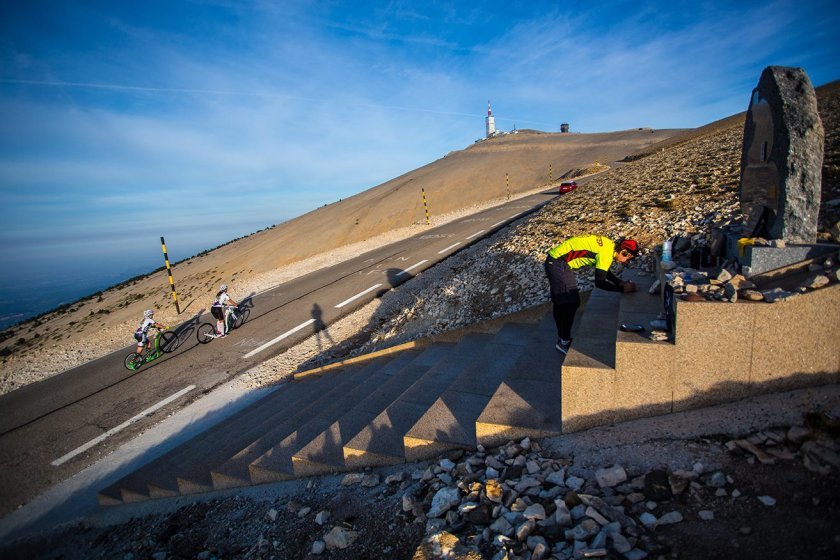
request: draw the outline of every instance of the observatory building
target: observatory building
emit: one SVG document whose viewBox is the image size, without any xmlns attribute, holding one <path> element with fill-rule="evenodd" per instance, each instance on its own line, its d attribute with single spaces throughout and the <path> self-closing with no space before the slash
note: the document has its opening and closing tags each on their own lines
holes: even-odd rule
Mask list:
<svg viewBox="0 0 840 560">
<path fill-rule="evenodd" d="M 492 111 L 489 99 L 488 101 L 488 110 L 486 120 L 486 138 L 490 138 L 492 136 L 496 134 L 495 122 Z"/>
</svg>

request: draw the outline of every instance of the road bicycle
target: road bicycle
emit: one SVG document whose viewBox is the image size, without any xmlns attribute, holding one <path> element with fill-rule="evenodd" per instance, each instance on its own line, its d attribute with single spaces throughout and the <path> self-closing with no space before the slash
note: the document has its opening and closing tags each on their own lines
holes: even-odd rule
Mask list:
<svg viewBox="0 0 840 560">
<path fill-rule="evenodd" d="M 224 334 L 226 335 L 230 330 L 237 329 L 246 321 L 250 313 L 249 309 L 230 306 L 226 306 L 225 311 L 225 320 L 224 324 L 225 328 Z M 207 322 L 200 325 L 196 332 L 197 339 L 199 343 L 204 344 L 208 343 L 212 340 L 225 335 L 217 334 L 215 322 L 211 323 Z"/>
<path fill-rule="evenodd" d="M 130 353 L 124 360 L 124 364 L 127 369 L 134 371 L 138 369 L 145 364 L 153 361 L 161 356 L 165 353 L 171 353 L 178 345 L 178 335 L 167 328 L 158 331 L 154 339 L 154 343 L 151 351 L 144 356 L 140 353 L 134 352 Z"/>
</svg>

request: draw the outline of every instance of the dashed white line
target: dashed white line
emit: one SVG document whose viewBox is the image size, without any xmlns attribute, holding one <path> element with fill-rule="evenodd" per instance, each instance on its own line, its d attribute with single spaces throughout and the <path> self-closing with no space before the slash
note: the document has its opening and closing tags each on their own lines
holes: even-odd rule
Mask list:
<svg viewBox="0 0 840 560">
<path fill-rule="evenodd" d="M 358 298 L 382 286 L 381 283 L 373 286 L 359 293 L 336 305 L 335 304 L 335 308 L 340 308 L 344 306 Z"/>
<path fill-rule="evenodd" d="M 93 447 L 137 421 L 149 415 L 196 388 L 195 385 L 191 385 L 152 406 L 119 425 L 109 430 L 96 438 L 55 460 L 51 462 L 51 466 L 59 466 L 76 456 Z"/>
<path fill-rule="evenodd" d="M 438 254 L 442 254 L 457 246 L 461 244 L 461 242 L 458 242 L 445 248 L 438 252 Z"/>
<path fill-rule="evenodd" d="M 409 267 L 404 269 L 395 276 L 400 276 L 406 274 L 411 270 L 429 261 L 425 259 Z"/>
<path fill-rule="evenodd" d="M 466 238 L 468 240 L 473 238 L 483 233 L 484 233 L 485 230 L 479 230 L 479 231 Z"/>
<path fill-rule="evenodd" d="M 272 345 L 297 332 L 298 331 L 315 322 L 315 318 L 312 318 L 267 342 L 243 356 L 243 358 L 248 358 L 258 353 Z"/>
<path fill-rule="evenodd" d="M 496 223 L 489 227 L 493 228 L 497 226 L 501 225 L 507 222 L 507 220 L 503 220 L 501 221 Z"/>
</svg>

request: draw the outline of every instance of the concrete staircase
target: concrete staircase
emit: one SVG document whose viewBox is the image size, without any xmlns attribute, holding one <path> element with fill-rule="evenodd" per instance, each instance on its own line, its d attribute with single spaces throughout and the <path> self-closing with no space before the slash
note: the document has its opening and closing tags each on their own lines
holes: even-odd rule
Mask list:
<svg viewBox="0 0 840 560">
<path fill-rule="evenodd" d="M 431 458 L 447 450 L 500 444 L 512 439 L 552 436 L 596 426 L 739 399 L 756 393 L 840 381 L 840 285 L 836 284 L 782 303 L 770 304 L 677 301 L 676 325 L 670 341 L 651 341 L 645 333 L 621 332 L 621 323 L 649 324 L 662 311 L 662 299 L 647 292 L 655 277 L 629 270 L 623 274 L 636 282 L 640 291 L 629 295 L 595 290 L 586 297 L 573 329 L 574 342 L 565 360 L 555 349 L 556 333 L 549 304 L 418 343 L 413 343 L 300 374 L 295 380 L 99 492 L 100 504 L 112 505 Z"/>
<path fill-rule="evenodd" d="M 261 483 L 423 459 L 453 448 L 473 449 L 478 444 L 493 445 L 514 437 L 556 435 L 560 433 L 560 355 L 554 348 L 556 333 L 549 305 L 470 329 L 470 330 L 402 350 L 368 356 L 333 367 L 307 373 L 100 491 L 97 496 L 101 504 L 110 505 L 246 486 Z"/>
</svg>

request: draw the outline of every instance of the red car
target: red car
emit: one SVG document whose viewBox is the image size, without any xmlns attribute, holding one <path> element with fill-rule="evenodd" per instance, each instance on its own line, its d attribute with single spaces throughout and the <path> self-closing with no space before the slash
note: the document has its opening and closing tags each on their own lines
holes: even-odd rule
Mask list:
<svg viewBox="0 0 840 560">
<path fill-rule="evenodd" d="M 564 194 L 570 192 L 574 190 L 578 187 L 577 183 L 574 181 L 562 181 L 559 187 L 559 193 Z"/>
</svg>

